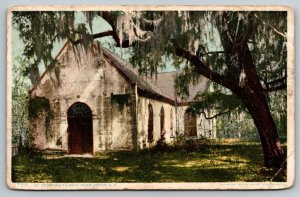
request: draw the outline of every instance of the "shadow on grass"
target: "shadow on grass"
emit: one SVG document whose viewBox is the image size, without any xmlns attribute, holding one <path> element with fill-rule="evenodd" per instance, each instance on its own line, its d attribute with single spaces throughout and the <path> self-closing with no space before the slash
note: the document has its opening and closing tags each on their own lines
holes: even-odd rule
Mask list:
<svg viewBox="0 0 300 197">
<path fill-rule="evenodd" d="M 245 181 L 268 181 L 274 176 L 275 172 L 260 173 L 264 162 L 260 144 L 251 145 L 203 145 L 200 150 L 195 151 L 177 150 L 155 151 L 157 150 L 145 150 L 137 152 L 127 151 L 108 152 L 96 154 L 93 158 L 69 157 L 61 154 L 45 153 L 23 154 L 12 158 L 12 182 L 210 182 Z M 286 174 L 280 174 L 274 181 L 286 181 Z"/>
</svg>

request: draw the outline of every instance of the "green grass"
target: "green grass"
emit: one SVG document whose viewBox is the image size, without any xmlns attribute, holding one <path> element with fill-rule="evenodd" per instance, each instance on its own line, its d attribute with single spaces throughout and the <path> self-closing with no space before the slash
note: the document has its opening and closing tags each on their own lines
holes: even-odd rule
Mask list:
<svg viewBox="0 0 300 197">
<path fill-rule="evenodd" d="M 266 169 L 262 168 L 263 164 L 263 159 L 261 147 L 259 143 L 241 143 L 232 142 L 228 143 L 223 143 L 203 144 L 196 150 L 177 149 L 171 148 L 164 150 L 145 150 L 137 152 L 127 151 L 123 151 L 99 153 L 91 158 L 79 158 L 69 157 L 60 153 L 45 153 L 23 154 L 12 158 L 12 176 L 13 182 L 209 182 L 240 181 L 246 182 L 269 181 L 274 177 L 276 171 Z M 286 181 L 285 171 L 281 171 L 272 181 Z"/>
</svg>

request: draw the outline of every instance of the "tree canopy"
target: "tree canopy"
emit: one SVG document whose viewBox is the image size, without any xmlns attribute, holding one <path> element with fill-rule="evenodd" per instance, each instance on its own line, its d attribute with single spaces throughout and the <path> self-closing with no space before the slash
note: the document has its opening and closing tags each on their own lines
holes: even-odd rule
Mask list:
<svg viewBox="0 0 300 197">
<path fill-rule="evenodd" d="M 281 11 L 134 11 L 89 11 L 83 12 L 86 23 L 75 24 L 76 12 L 59 12 L 41 11 L 39 12 L 13 12 L 13 24 L 20 33 L 20 37 L 26 46 L 23 53 L 24 61 L 29 62 L 24 70 L 24 75 L 29 76 L 33 84 L 38 83 L 39 65 L 42 61 L 46 67 L 53 66 L 52 62 L 55 61 L 51 53 L 55 42 L 65 40 L 71 42 L 74 47 L 82 46 L 86 49 L 93 43 L 95 39 L 109 37 L 113 39 L 115 47 L 130 49 L 130 61 L 140 72 L 151 76 L 156 74 L 159 68 L 165 67 L 167 61 L 176 68 L 182 71 L 176 80 L 176 91 L 183 96 L 188 95 L 188 84 L 197 83 L 199 76 L 204 76 L 211 81 L 213 90 L 203 95 L 199 95 L 199 100 L 205 100 L 199 107 L 213 106 L 223 113 L 229 110 L 238 109 L 244 109 L 250 114 L 258 130 L 263 146 L 266 166 L 280 166 L 284 160 L 283 154 L 274 121 L 270 111 L 270 92 L 279 91 L 285 91 L 287 75 L 287 11 Z M 95 32 L 97 26 L 110 25 L 110 30 Z M 283 111 L 285 106 L 283 102 L 281 109 Z M 282 100 L 286 103 L 286 96 Z"/>
</svg>

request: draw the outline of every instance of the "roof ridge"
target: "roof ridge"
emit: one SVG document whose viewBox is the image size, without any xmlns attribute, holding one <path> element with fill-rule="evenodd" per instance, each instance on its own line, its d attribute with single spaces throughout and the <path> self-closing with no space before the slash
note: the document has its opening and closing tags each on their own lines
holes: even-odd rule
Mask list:
<svg viewBox="0 0 300 197">
<path fill-rule="evenodd" d="M 144 78 L 139 75 L 137 70 L 135 69 L 134 68 L 132 64 L 122 58 L 118 55 L 112 52 L 109 49 L 102 47 L 101 48 L 103 51 L 109 58 L 115 60 L 111 63 L 113 63 L 133 82 L 137 84 L 140 89 L 165 97 L 174 101 L 174 98 L 169 96 L 169 95 L 164 94 L 164 92 L 160 87 L 156 85 L 152 79 L 148 78 Z"/>
</svg>

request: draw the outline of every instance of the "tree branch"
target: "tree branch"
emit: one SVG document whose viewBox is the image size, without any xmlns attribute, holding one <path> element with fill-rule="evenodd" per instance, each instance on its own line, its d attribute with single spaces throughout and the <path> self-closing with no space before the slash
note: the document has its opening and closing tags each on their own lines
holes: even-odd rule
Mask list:
<svg viewBox="0 0 300 197">
<path fill-rule="evenodd" d="M 245 45 L 243 44 L 247 45 L 247 43 L 249 39 L 249 38 L 253 32 L 253 26 L 254 28 L 253 21 L 253 12 L 250 12 L 248 15 L 248 24 L 245 32 L 241 42 L 240 44 Z"/>
<path fill-rule="evenodd" d="M 272 85 L 280 83 L 285 83 L 285 82 L 287 78 L 285 75 L 284 77 L 271 81 L 266 83 L 268 85 L 266 86 L 271 85 Z"/>
<path fill-rule="evenodd" d="M 287 87 L 287 85 L 286 84 L 282 84 L 282 85 L 272 87 L 268 87 L 264 90 L 268 92 L 269 92 L 281 90 L 285 90 Z"/>
<path fill-rule="evenodd" d="M 285 75 L 284 77 L 271 81 L 266 83 L 266 86 L 265 91 L 270 92 L 272 91 L 283 90 L 287 88 L 286 82 L 286 78 L 287 78 Z"/>
<path fill-rule="evenodd" d="M 92 39 L 95 39 L 108 36 L 111 36 L 115 33 L 112 31 L 107 31 L 103 32 L 95 34 L 89 35 Z M 82 42 L 83 40 L 84 39 L 80 39 L 73 41 L 75 40 L 68 39 L 75 45 L 76 45 Z"/>
<path fill-rule="evenodd" d="M 220 75 L 219 73 L 214 72 L 209 68 L 203 64 L 197 56 L 193 54 L 189 51 L 185 49 L 179 47 L 175 47 L 175 54 L 186 59 L 193 65 L 195 70 L 198 74 L 202 75 L 211 80 L 233 91 L 237 90 L 238 86 L 229 79 L 228 77 Z"/>
<path fill-rule="evenodd" d="M 287 35 L 281 32 L 269 24 L 267 23 L 256 14 L 253 15 L 260 20 L 260 22 L 261 20 L 263 24 L 269 27 L 276 33 L 281 36 L 285 38 L 287 38 Z"/>
<path fill-rule="evenodd" d="M 230 113 L 230 110 L 229 110 L 225 112 L 221 112 L 210 117 L 208 117 L 206 113 L 204 112 L 206 111 L 200 111 L 200 114 L 203 114 L 206 120 L 207 119 L 213 119 L 217 117 L 218 116 L 224 115 L 225 114 Z"/>
<path fill-rule="evenodd" d="M 202 57 L 210 54 L 219 53 L 225 53 L 225 51 L 212 51 L 210 52 L 204 53 L 200 53 L 200 57 Z"/>
<path fill-rule="evenodd" d="M 133 42 L 130 44 L 129 40 L 123 40 L 121 44 L 119 36 L 117 33 L 117 29 L 116 26 L 115 21 L 111 12 L 109 11 L 100 11 L 102 12 L 98 12 L 98 15 L 104 19 L 106 21 L 107 21 L 112 28 L 112 36 L 116 43 L 116 47 L 127 48 L 133 46 L 134 46 L 138 43 L 137 42 Z M 143 31 L 154 31 L 154 23 L 157 21 L 144 21 L 143 25 L 142 26 L 144 27 Z M 136 34 L 136 29 L 134 29 L 135 31 Z"/>
</svg>

